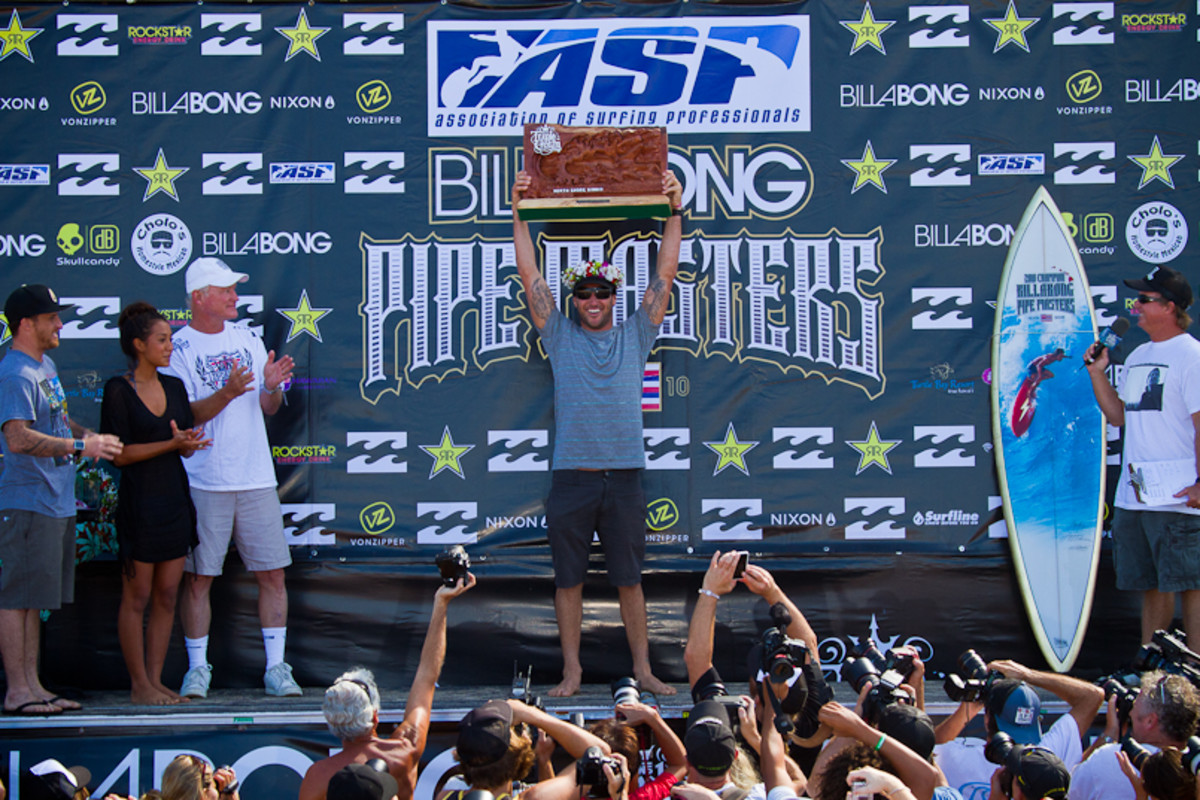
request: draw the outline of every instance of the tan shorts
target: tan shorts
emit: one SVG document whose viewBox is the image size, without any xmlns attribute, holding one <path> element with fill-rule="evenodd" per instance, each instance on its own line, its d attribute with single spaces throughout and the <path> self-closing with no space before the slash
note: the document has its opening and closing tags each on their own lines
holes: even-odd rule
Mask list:
<svg viewBox="0 0 1200 800">
<path fill-rule="evenodd" d="M 216 576 L 222 574 L 224 562 L 232 540 L 247 570 L 258 572 L 288 567 L 292 562 L 283 530 L 282 513 L 275 488 L 213 492 L 192 487 L 190 491 L 197 514 L 197 531 L 199 543 L 186 558 L 185 571 L 204 576 Z"/>
</svg>

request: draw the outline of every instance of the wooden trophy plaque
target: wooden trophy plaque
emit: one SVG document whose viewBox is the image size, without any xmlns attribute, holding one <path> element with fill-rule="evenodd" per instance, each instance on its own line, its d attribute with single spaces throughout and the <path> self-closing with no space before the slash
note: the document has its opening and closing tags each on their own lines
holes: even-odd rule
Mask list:
<svg viewBox="0 0 1200 800">
<path fill-rule="evenodd" d="M 524 126 L 524 167 L 532 179 L 532 185 L 515 207 L 521 220 L 596 220 L 662 218 L 672 214 L 669 200 L 662 192 L 662 174 L 667 168 L 667 136 L 665 127 L 575 127 L 544 123 L 531 123 Z"/>
</svg>

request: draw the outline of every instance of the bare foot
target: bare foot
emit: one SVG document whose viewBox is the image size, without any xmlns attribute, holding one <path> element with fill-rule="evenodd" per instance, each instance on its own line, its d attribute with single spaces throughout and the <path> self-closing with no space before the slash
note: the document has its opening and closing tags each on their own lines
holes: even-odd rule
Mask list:
<svg viewBox="0 0 1200 800">
<path fill-rule="evenodd" d="M 62 710 L 79 710 L 83 707 L 79 703 L 64 697 L 56 696 L 48 696 L 43 698 L 44 702 L 51 704 Z"/>
<path fill-rule="evenodd" d="M 548 695 L 552 697 L 568 697 L 574 695 L 579 691 L 581 683 L 581 674 L 568 674 L 564 673 L 564 677 L 560 684 L 549 691 Z"/>
<path fill-rule="evenodd" d="M 152 687 L 148 687 L 141 690 L 132 690 L 130 694 L 131 702 L 136 705 L 164 706 L 177 703 L 178 699 L 171 696 Z"/>
<path fill-rule="evenodd" d="M 47 701 L 31 700 L 11 706 L 5 705 L 3 708 L 4 713 L 16 715 L 26 715 L 30 716 L 39 715 L 51 716 L 62 713 L 63 709 L 56 705 Z"/>
<path fill-rule="evenodd" d="M 152 682 L 151 684 L 153 688 L 162 693 L 167 695 L 172 698 L 177 702 L 187 702 L 190 698 L 184 698 L 175 691 L 164 685 L 160 682 Z"/>
<path fill-rule="evenodd" d="M 650 673 L 646 673 L 639 675 L 634 675 L 643 690 L 647 690 L 657 695 L 663 695 L 668 696 L 676 694 L 676 689 L 660 680 Z"/>
</svg>

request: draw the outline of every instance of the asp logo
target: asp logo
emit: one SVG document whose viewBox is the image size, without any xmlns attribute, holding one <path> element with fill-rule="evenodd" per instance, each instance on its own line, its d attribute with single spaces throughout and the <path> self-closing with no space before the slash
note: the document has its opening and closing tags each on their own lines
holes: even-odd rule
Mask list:
<svg viewBox="0 0 1200 800">
<path fill-rule="evenodd" d="M 475 544 L 478 540 L 478 532 L 468 531 L 467 527 L 478 519 L 478 508 L 476 502 L 418 502 L 416 506 L 416 514 L 418 518 L 431 517 L 434 523 L 417 530 L 417 543 L 444 546 L 457 544 L 462 545 Z"/>
<path fill-rule="evenodd" d="M 804 15 L 784 15 L 768 18 L 738 17 L 690 18 L 686 27 L 673 19 L 636 19 L 554 20 L 487 23 L 449 21 L 428 23 L 428 134 L 432 137 L 490 136 L 520 133 L 524 122 L 552 122 L 576 125 L 667 125 L 679 133 L 706 132 L 716 125 L 729 132 L 804 132 L 811 129 L 810 19 Z"/>
<path fill-rule="evenodd" d="M 50 168 L 48 164 L 0 164 L 0 186 L 45 186 L 50 184 Z"/>
<path fill-rule="evenodd" d="M 117 14 L 86 14 L 60 13 L 57 17 L 57 28 L 60 32 L 67 28 L 69 34 L 57 43 L 56 54 L 61 57 L 89 56 L 114 57 L 119 56 L 119 44 L 115 41 L 110 41 L 109 36 L 117 34 L 119 30 L 119 19 Z"/>
<path fill-rule="evenodd" d="M 348 474 L 402 474 L 407 472 L 407 462 L 398 455 L 407 448 L 407 433 L 403 431 L 346 431 L 346 447 L 353 452 L 366 451 L 362 454 L 355 455 L 347 461 L 346 469 Z"/>
<path fill-rule="evenodd" d="M 915 314 L 912 321 L 912 330 L 970 330 L 973 326 L 973 321 L 971 317 L 963 315 L 962 310 L 969 309 L 973 301 L 973 291 L 971 287 L 914 287 L 911 291 L 912 304 L 916 310 L 926 305 L 928 310 L 922 310 Z"/>
<path fill-rule="evenodd" d="M 337 544 L 335 534 L 328 530 L 320 523 L 332 523 L 336 517 L 336 505 L 332 503 L 303 503 L 299 504 L 280 504 L 284 522 L 284 533 L 288 545 L 320 546 Z"/>
<path fill-rule="evenodd" d="M 270 184 L 334 184 L 336 180 L 336 166 L 334 162 L 273 162 L 268 165 L 268 179 Z"/>
<path fill-rule="evenodd" d="M 917 426 L 913 427 L 913 438 L 914 444 L 928 438 L 935 447 L 919 450 L 914 457 L 914 468 L 955 468 L 974 467 L 976 462 L 975 455 L 966 453 L 963 447 L 958 445 L 967 445 L 975 443 L 975 429 L 973 425 L 943 426 Z M 946 452 L 942 452 L 941 446 L 948 442 L 954 443 Z"/>
<path fill-rule="evenodd" d="M 763 502 L 761 498 L 706 498 L 701 500 L 701 512 L 706 522 L 702 528 L 702 541 L 742 541 L 762 539 L 762 528 L 757 522 L 763 514 Z"/>
<path fill-rule="evenodd" d="M 1024 153 L 1022 154 L 981 154 L 978 159 L 978 167 L 980 176 L 1011 175 L 1027 176 L 1044 174 L 1045 166 L 1045 155 L 1041 153 Z"/>
<path fill-rule="evenodd" d="M 530 429 L 528 430 L 489 430 L 487 438 L 488 445 L 493 448 L 493 455 L 489 456 L 487 464 L 487 472 L 549 472 L 549 461 L 546 456 L 549 445 L 548 429 Z"/>
<path fill-rule="evenodd" d="M 645 470 L 690 470 L 689 448 L 690 444 L 690 428 L 643 428 L 643 437 L 645 448 Z"/>
<path fill-rule="evenodd" d="M 834 429 L 830 427 L 774 427 L 772 431 L 772 441 L 776 443 L 784 442 L 783 449 L 773 456 L 773 468 L 778 470 L 813 469 L 832 469 L 834 465 L 834 458 L 827 454 L 826 448 L 834 443 Z"/>
<path fill-rule="evenodd" d="M 844 515 L 843 521 L 854 520 L 845 526 L 845 539 L 850 540 L 897 540 L 906 538 L 906 530 L 903 524 L 903 519 L 906 514 L 906 499 L 902 497 L 848 497 L 843 500 Z"/>
</svg>

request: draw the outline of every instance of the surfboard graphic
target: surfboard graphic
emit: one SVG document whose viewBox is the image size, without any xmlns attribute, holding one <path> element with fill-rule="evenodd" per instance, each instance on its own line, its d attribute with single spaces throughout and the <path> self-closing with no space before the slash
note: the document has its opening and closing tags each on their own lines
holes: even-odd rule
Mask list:
<svg viewBox="0 0 1200 800">
<path fill-rule="evenodd" d="M 1026 609 L 1042 653 L 1057 672 L 1072 667 L 1081 646 L 1091 608 L 1097 570 L 1103 513 L 1105 454 L 1105 422 L 1094 399 L 1087 371 L 1078 369 L 1084 352 L 1097 337 L 1091 294 L 1079 254 L 1061 214 L 1046 189 L 1040 186 L 1028 205 L 1008 251 L 1000 285 L 994 330 L 991 379 L 993 437 L 1001 494 L 1013 558 Z"/>
</svg>

